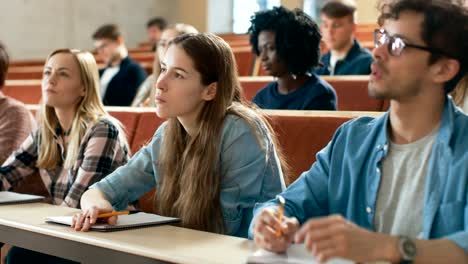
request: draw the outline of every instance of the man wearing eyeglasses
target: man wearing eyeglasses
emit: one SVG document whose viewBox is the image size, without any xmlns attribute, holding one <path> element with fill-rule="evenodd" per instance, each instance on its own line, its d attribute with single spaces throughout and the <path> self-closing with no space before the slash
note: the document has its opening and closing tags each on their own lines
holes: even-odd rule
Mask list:
<svg viewBox="0 0 468 264">
<path fill-rule="evenodd" d="M 360 262 L 384 260 L 394 263 L 468 263 L 468 116 L 461 112 L 447 95 L 461 78 L 467 74 L 468 62 L 468 15 L 466 9 L 450 0 L 394 0 L 383 8 L 383 29 L 375 32 L 374 60 L 369 85 L 369 94 L 377 98 L 390 99 L 390 110 L 379 118 L 361 118 L 348 122 L 338 129 L 329 145 L 317 154 L 317 161 L 292 184 L 280 195 L 286 199 L 283 221 L 279 221 L 276 216 L 277 200 L 256 206 L 250 232 L 258 246 L 272 251 L 281 252 L 286 250 L 290 243 L 305 243 L 306 248 L 321 261 L 334 257 L 341 257 Z M 276 230 L 280 230 L 281 235 L 276 237 Z"/>
<path fill-rule="evenodd" d="M 115 106 L 130 106 L 137 92 L 139 86 L 146 79 L 146 73 L 140 65 L 128 57 L 128 51 L 125 45 L 123 37 L 118 26 L 114 24 L 106 24 L 97 29 L 93 35 L 94 45 L 99 57 L 103 59 L 107 67 L 99 70 L 101 91 L 101 95 L 104 105 Z"/>
<path fill-rule="evenodd" d="M 324 65 L 315 69 L 315 73 L 319 75 L 366 75 L 370 74 L 370 65 L 372 61 L 372 55 L 369 50 L 361 46 L 355 36 L 356 25 L 355 20 L 355 14 L 356 8 L 353 0 L 333 0 L 325 3 L 320 12 L 321 22 L 320 28 L 323 39 L 329 51 L 322 56 L 320 61 Z"/>
</svg>

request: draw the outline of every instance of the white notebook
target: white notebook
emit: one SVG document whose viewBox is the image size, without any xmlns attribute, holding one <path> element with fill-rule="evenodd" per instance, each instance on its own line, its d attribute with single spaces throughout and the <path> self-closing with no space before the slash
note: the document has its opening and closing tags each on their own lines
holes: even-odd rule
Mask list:
<svg viewBox="0 0 468 264">
<path fill-rule="evenodd" d="M 44 200 L 44 197 L 35 195 L 23 194 L 12 192 L 4 191 L 0 191 L 0 205 L 9 204 L 29 203 L 34 202 L 38 202 Z"/>
<path fill-rule="evenodd" d="M 304 244 L 292 244 L 288 249 L 286 253 L 280 254 L 261 249 L 258 250 L 248 257 L 247 263 L 252 264 L 277 264 L 281 263 L 292 264 L 318 264 L 313 255 L 306 250 Z M 352 261 L 339 258 L 335 258 L 324 263 L 328 264 L 350 264 L 355 263 Z"/>
<path fill-rule="evenodd" d="M 92 225 L 90 229 L 93 230 L 106 232 L 145 227 L 150 226 L 179 222 L 180 220 L 179 218 L 167 217 L 154 214 L 150 214 L 142 212 L 137 213 L 128 215 L 122 215 L 118 216 L 116 225 L 112 225 L 104 223 L 100 223 Z M 48 223 L 52 223 L 66 225 L 70 226 L 72 222 L 72 216 L 56 216 L 54 217 L 48 217 L 44 220 Z"/>
</svg>

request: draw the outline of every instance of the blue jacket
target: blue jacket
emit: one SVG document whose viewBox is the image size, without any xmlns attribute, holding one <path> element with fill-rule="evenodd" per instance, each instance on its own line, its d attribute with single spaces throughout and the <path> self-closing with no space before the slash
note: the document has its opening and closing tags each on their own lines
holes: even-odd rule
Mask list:
<svg viewBox="0 0 468 264">
<path fill-rule="evenodd" d="M 254 103 L 261 108 L 266 109 L 277 109 L 300 110 L 336 110 L 337 106 L 337 98 L 334 89 L 325 81 L 315 74 L 312 74 L 310 78 L 302 86 L 288 94 L 280 94 L 278 91 L 278 84 L 276 81 L 270 83 L 264 88 L 257 93 L 253 99 Z"/>
<path fill-rule="evenodd" d="M 258 140 L 249 125 L 238 116 L 228 115 L 225 119 L 221 136 L 219 162 L 223 173 L 221 183 L 220 200 L 224 221 L 226 234 L 242 237 L 247 237 L 248 228 L 252 218 L 253 206 L 258 202 L 264 202 L 273 198 L 286 187 L 282 176 L 281 167 L 277 162 L 276 151 L 269 137 L 264 134 Z M 117 210 L 124 210 L 129 203 L 135 201 L 145 193 L 157 187 L 160 180 L 157 164 L 159 159 L 160 145 L 163 139 L 165 124 L 159 127 L 150 143 L 135 154 L 128 164 L 119 168 L 111 174 L 89 188 L 97 188 L 102 191 Z M 259 146 L 260 139 L 263 146 Z"/>
<path fill-rule="evenodd" d="M 380 183 L 381 171 L 381 164 L 388 151 L 388 112 L 381 117 L 376 119 L 365 117 L 347 122 L 338 129 L 330 143 L 317 154 L 317 161 L 292 184 L 282 194 L 286 200 L 285 213 L 290 216 L 295 216 L 301 224 L 314 217 L 323 216 L 333 214 L 339 214 L 358 225 L 369 230 L 374 230 L 374 213 Z M 446 238 L 453 241 L 468 253 L 468 116 L 456 108 L 452 100 L 447 97 L 440 128 L 433 145 L 428 167 L 428 174 L 426 179 L 422 229 L 423 233 L 423 239 Z M 256 205 L 253 215 L 257 215 L 262 208 L 273 205 L 276 201 L 272 200 L 264 204 Z"/>
<path fill-rule="evenodd" d="M 330 59 L 331 55 L 330 51 L 323 55 L 320 61 L 324 66 L 315 69 L 315 73 L 319 75 L 369 75 L 371 71 L 370 66 L 373 60 L 373 57 L 371 53 L 368 49 L 362 47 L 357 40 L 355 40 L 353 45 L 344 59 L 336 62 L 335 69 L 333 74 L 331 74 L 330 69 Z"/>
<path fill-rule="evenodd" d="M 135 96 L 140 85 L 146 78 L 146 73 L 143 68 L 128 57 L 128 56 L 120 62 L 120 67 L 118 72 L 112 79 L 109 83 L 103 100 L 104 105 L 115 106 L 130 106 Z M 98 70 L 101 77 L 105 69 Z"/>
</svg>

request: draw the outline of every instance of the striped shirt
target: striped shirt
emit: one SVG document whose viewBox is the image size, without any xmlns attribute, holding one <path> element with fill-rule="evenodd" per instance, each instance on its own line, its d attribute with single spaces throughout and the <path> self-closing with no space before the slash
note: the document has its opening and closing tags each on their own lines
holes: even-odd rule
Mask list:
<svg viewBox="0 0 468 264">
<path fill-rule="evenodd" d="M 26 177 L 35 173 L 39 172 L 40 177 L 51 197 L 53 204 L 76 208 L 79 208 L 79 202 L 82 194 L 87 190 L 89 186 L 100 180 L 128 161 L 129 157 L 128 146 L 127 142 L 121 142 L 119 135 L 119 131 L 116 126 L 110 120 L 102 119 L 92 126 L 89 127 L 82 139 L 77 159 L 73 167 L 68 170 L 61 165 L 54 169 L 40 169 L 36 167 L 36 163 L 38 156 L 38 130 L 31 134 L 22 145 L 19 150 L 14 152 L 0 168 L 1 190 L 10 190 L 15 187 Z M 61 152 L 62 164 L 65 159 L 65 154 L 64 139 L 61 135 L 55 138 Z"/>
</svg>

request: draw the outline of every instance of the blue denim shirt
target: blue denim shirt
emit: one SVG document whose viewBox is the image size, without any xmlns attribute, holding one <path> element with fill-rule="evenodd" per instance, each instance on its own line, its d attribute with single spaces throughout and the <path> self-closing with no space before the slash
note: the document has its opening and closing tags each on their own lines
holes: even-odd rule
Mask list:
<svg viewBox="0 0 468 264">
<path fill-rule="evenodd" d="M 333 214 L 341 214 L 347 219 L 368 230 L 374 230 L 374 215 L 381 177 L 381 165 L 388 152 L 388 113 L 376 119 L 365 117 L 350 121 L 340 127 L 329 144 L 317 154 L 317 161 L 292 184 L 282 194 L 286 200 L 285 214 L 296 217 L 301 224 L 314 217 L 323 216 Z M 453 241 L 468 252 L 468 116 L 456 108 L 452 100 L 447 97 L 439 130 L 432 148 L 426 181 L 422 228 L 423 232 L 423 239 L 446 238 Z M 254 215 L 258 214 L 262 208 L 274 205 L 277 201 L 273 200 L 263 204 L 256 205 Z M 252 237 L 253 220 L 249 235 Z"/>
<path fill-rule="evenodd" d="M 255 203 L 267 201 L 285 189 L 285 184 L 282 176 L 281 167 L 278 163 L 275 149 L 269 137 L 263 132 L 260 139 L 262 147 L 252 130 L 246 122 L 238 116 L 228 115 L 225 119 L 221 136 L 220 159 L 221 169 L 223 176 L 221 183 L 220 199 L 225 226 L 225 233 L 241 237 L 247 237 L 248 228 L 252 218 L 252 209 Z M 97 188 L 103 192 L 116 210 L 125 209 L 129 203 L 135 201 L 146 192 L 157 187 L 160 177 L 157 165 L 165 124 L 159 127 L 150 143 L 135 154 L 130 161 L 99 182 L 89 188 Z"/>
</svg>

